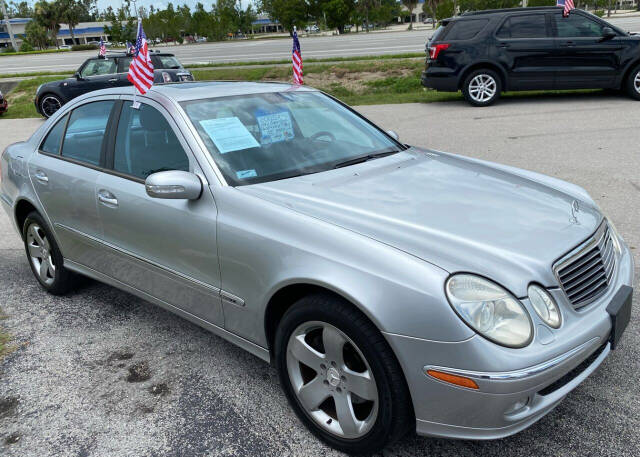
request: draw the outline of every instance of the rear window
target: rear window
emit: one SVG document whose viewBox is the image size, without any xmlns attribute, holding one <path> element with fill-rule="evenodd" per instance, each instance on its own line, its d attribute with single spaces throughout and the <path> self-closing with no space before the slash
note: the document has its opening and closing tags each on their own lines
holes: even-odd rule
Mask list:
<svg viewBox="0 0 640 457">
<path fill-rule="evenodd" d="M 446 28 L 447 23 L 438 27 L 432 36 L 428 41 L 431 42 L 439 40 L 443 34 Z"/>
<path fill-rule="evenodd" d="M 475 19 L 471 20 L 455 21 L 449 27 L 445 38 L 448 40 L 468 40 L 473 38 L 479 34 L 490 21 L 487 19 Z"/>
<path fill-rule="evenodd" d="M 544 14 L 531 14 L 529 15 L 513 16 L 506 20 L 500 28 L 497 34 L 499 38 L 547 38 L 546 18 Z"/>
<path fill-rule="evenodd" d="M 183 68 L 179 61 L 173 56 L 160 55 L 155 56 L 157 60 L 160 64 L 160 68 L 169 69 L 179 69 Z"/>
</svg>

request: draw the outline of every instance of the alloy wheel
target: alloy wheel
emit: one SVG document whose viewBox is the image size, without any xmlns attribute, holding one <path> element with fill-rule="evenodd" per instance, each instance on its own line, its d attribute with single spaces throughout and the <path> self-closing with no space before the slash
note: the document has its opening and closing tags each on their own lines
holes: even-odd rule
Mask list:
<svg viewBox="0 0 640 457">
<path fill-rule="evenodd" d="M 640 94 L 640 71 L 638 71 L 635 76 L 634 81 L 634 87 L 636 91 L 636 92 Z"/>
<path fill-rule="evenodd" d="M 41 109 L 43 113 L 46 117 L 50 117 L 61 108 L 62 104 L 58 98 L 54 96 L 46 96 L 41 102 Z"/>
<path fill-rule="evenodd" d="M 56 267 L 52 255 L 51 246 L 44 231 L 37 223 L 32 223 L 27 230 L 27 246 L 30 259 L 35 271 L 38 275 L 41 281 L 48 286 L 52 285 L 55 280 Z"/>
<path fill-rule="evenodd" d="M 288 375 L 295 394 L 305 413 L 322 429 L 341 438 L 350 439 L 357 439 L 369 432 L 375 423 L 378 413 L 379 402 L 377 386 L 370 367 L 362 353 L 353 341 L 344 333 L 334 326 L 325 322 L 313 321 L 299 325 L 289 338 L 286 355 Z"/>
<path fill-rule="evenodd" d="M 475 101 L 481 103 L 485 103 L 491 100 L 495 96 L 497 89 L 497 84 L 495 79 L 491 76 L 487 74 L 479 74 L 470 81 L 468 88 L 469 96 Z"/>
</svg>

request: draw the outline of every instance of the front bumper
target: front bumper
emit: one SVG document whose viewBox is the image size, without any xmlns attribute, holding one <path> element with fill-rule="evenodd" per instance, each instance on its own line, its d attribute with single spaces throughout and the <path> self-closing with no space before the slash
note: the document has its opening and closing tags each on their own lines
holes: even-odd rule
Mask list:
<svg viewBox="0 0 640 457">
<path fill-rule="evenodd" d="M 0 100 L 0 113 L 2 113 L 6 112 L 8 108 L 8 104 L 6 100 L 2 99 L 4 100 Z"/>
<path fill-rule="evenodd" d="M 528 427 L 548 413 L 567 395 L 599 367 L 612 350 L 609 338 L 612 331 L 611 318 L 606 309 L 615 294 L 623 285 L 631 286 L 633 278 L 633 261 L 629 250 L 625 247 L 619 261 L 614 281 L 607 293 L 585 311 L 574 311 L 573 315 L 565 314 L 566 319 L 555 338 L 549 341 L 546 329 L 536 326 L 536 335 L 530 347 L 519 349 L 502 348 L 477 335 L 461 342 L 441 342 L 390 334 L 384 334 L 397 356 L 405 374 L 412 397 L 416 419 L 416 430 L 419 435 L 464 439 L 496 439 L 514 434 Z M 478 389 L 465 388 L 441 381 L 424 373 L 428 368 L 468 377 L 476 382 Z M 554 294 L 557 302 L 561 300 L 561 292 L 557 289 Z"/>
</svg>

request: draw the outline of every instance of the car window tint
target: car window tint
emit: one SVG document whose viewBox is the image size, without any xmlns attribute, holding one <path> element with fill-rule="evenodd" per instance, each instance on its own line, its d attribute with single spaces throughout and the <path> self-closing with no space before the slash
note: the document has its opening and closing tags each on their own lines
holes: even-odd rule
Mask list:
<svg viewBox="0 0 640 457">
<path fill-rule="evenodd" d="M 498 38 L 547 38 L 546 21 L 545 15 L 541 14 L 536 14 L 534 15 L 530 15 L 512 16 L 504 22 L 497 34 Z"/>
<path fill-rule="evenodd" d="M 560 14 L 554 15 L 557 32 L 558 37 L 602 37 L 604 26 L 588 18 L 574 13 L 565 18 Z"/>
<path fill-rule="evenodd" d="M 474 38 L 479 32 L 483 30 L 486 25 L 489 21 L 486 19 L 477 19 L 473 20 L 455 21 L 449 29 L 444 39 L 449 40 L 468 40 Z"/>
<path fill-rule="evenodd" d="M 159 55 L 160 56 L 155 56 L 159 62 L 160 64 L 160 68 L 171 69 L 177 69 L 182 68 L 182 66 L 178 60 L 173 56 Z"/>
<path fill-rule="evenodd" d="M 41 145 L 40 149 L 41 151 L 53 154 L 59 154 L 62 137 L 68 116 L 64 116 L 49 132 L 47 136 Z"/>
<path fill-rule="evenodd" d="M 123 106 L 121 116 L 118 124 L 114 160 L 114 170 L 125 174 L 144 179 L 151 174 L 161 171 L 176 170 L 189 171 L 189 159 L 170 125 L 161 113 L 151 106 L 142 104 L 139 110 L 131 108 L 131 101 Z"/>
<path fill-rule="evenodd" d="M 128 72 L 131 62 L 133 59 L 133 57 L 122 57 L 118 59 L 119 61 L 119 72 Z"/>
<path fill-rule="evenodd" d="M 107 125 L 114 101 L 101 101 L 86 104 L 76 109 L 71 113 L 62 148 L 62 156 L 84 162 L 96 166 L 100 165 L 100 159 L 101 151 Z"/>
<path fill-rule="evenodd" d="M 87 77 L 103 75 L 116 73 L 116 63 L 114 59 L 91 59 L 83 69 L 81 74 L 83 77 Z"/>
</svg>

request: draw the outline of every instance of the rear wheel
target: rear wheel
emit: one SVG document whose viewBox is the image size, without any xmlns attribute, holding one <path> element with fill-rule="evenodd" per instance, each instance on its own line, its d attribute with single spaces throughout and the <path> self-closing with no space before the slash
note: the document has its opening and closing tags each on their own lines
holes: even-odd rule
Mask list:
<svg viewBox="0 0 640 457">
<path fill-rule="evenodd" d="M 73 285 L 74 281 L 73 273 L 63 267 L 63 259 L 57 244 L 46 224 L 42 217 L 36 212 L 32 212 L 27 216 L 23 228 L 23 234 L 25 249 L 30 266 L 34 275 L 42 287 L 51 294 L 58 295 L 63 294 L 69 291 Z"/>
<path fill-rule="evenodd" d="M 626 90 L 629 96 L 637 100 L 640 100 L 640 64 L 631 71 L 627 79 L 626 84 Z"/>
<path fill-rule="evenodd" d="M 472 106 L 489 106 L 499 99 L 502 90 L 500 77 L 494 71 L 487 69 L 480 69 L 474 71 L 468 75 L 463 84 L 462 91 L 465 98 Z"/>
<path fill-rule="evenodd" d="M 276 363 L 281 382 L 289 401 L 299 418 L 315 435 L 331 446 L 346 453 L 365 454 L 376 452 L 406 434 L 413 420 L 411 401 L 401 369 L 390 348 L 376 327 L 363 315 L 349 304 L 336 297 L 325 295 L 315 295 L 301 299 L 284 316 L 278 328 L 275 344 Z"/>
<path fill-rule="evenodd" d="M 61 99 L 57 96 L 52 94 L 45 94 L 42 98 L 40 102 L 40 108 L 41 114 L 47 118 L 51 117 L 56 112 L 61 108 L 63 104 Z"/>
</svg>

